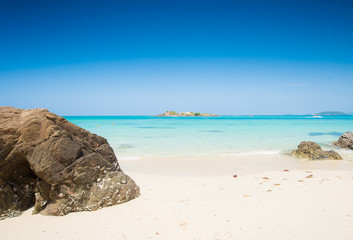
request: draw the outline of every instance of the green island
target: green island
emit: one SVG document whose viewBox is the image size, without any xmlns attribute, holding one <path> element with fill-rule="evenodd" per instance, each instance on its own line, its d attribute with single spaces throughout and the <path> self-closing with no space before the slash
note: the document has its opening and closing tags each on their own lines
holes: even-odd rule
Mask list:
<svg viewBox="0 0 353 240">
<path fill-rule="evenodd" d="M 351 113 L 347 113 L 338 111 L 326 111 L 322 112 L 316 113 L 316 115 L 352 115 Z"/>
<path fill-rule="evenodd" d="M 186 117 L 209 116 L 219 116 L 216 114 L 203 113 L 195 112 L 182 112 L 178 113 L 175 111 L 167 111 L 163 113 L 156 116 L 171 117 L 183 117 L 188 116 Z"/>
</svg>

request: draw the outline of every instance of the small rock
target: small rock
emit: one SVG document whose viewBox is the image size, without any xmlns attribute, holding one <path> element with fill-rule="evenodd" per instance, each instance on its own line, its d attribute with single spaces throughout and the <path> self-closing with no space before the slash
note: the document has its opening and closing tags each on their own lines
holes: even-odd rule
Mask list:
<svg viewBox="0 0 353 240">
<path fill-rule="evenodd" d="M 292 151 L 290 155 L 295 156 L 302 158 L 307 158 L 313 160 L 324 160 L 328 159 L 337 160 L 342 160 L 342 157 L 336 152 L 332 150 L 328 151 L 324 151 L 317 143 L 309 141 L 304 141 L 299 144 L 297 149 Z"/>
<path fill-rule="evenodd" d="M 337 142 L 334 142 L 333 144 L 341 147 L 342 148 L 353 150 L 353 133 L 351 132 L 347 132 L 340 136 L 340 137 Z"/>
<path fill-rule="evenodd" d="M 181 226 L 186 226 L 188 224 L 184 221 L 183 221 L 178 224 Z"/>
</svg>

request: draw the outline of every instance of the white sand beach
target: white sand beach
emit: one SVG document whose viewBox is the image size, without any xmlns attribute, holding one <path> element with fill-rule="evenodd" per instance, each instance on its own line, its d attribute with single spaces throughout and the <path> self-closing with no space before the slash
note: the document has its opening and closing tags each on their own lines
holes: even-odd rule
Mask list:
<svg viewBox="0 0 353 240">
<path fill-rule="evenodd" d="M 353 164 L 351 155 L 346 155 L 344 161 L 307 161 L 285 156 L 247 156 L 230 160 L 222 159 L 218 161 L 195 159 L 175 159 L 161 164 L 161 160 L 119 161 L 124 171 L 132 177 L 141 188 L 141 196 L 129 202 L 91 212 L 71 213 L 62 217 L 31 215 L 32 209 L 27 210 L 21 216 L 5 220 L 0 222 L 1 239 L 8 240 L 16 239 L 20 240 L 33 239 L 37 240 L 72 239 L 99 240 L 143 239 L 273 239 L 353 239 Z"/>
<path fill-rule="evenodd" d="M 254 0 L 122 1 L 22 1 L 2 0 L 0 7 L 0 240 L 353 240 L 353 0 L 327 1 Z"/>
</svg>

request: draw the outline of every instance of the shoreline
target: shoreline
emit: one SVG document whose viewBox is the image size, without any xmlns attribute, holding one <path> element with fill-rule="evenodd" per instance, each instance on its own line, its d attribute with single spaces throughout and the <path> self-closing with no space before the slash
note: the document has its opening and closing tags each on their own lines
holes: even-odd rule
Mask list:
<svg viewBox="0 0 353 240">
<path fill-rule="evenodd" d="M 257 154 L 237 153 L 207 155 L 161 156 L 147 156 L 136 159 L 126 158 L 117 154 L 119 165 L 140 187 L 141 195 L 134 200 L 95 211 L 73 212 L 65 216 L 54 216 L 32 215 L 33 208 L 26 210 L 20 216 L 0 221 L 0 231 L 5 240 L 56 240 L 66 239 L 77 240 L 121 240 L 130 239 L 135 240 L 154 239 L 173 240 L 186 239 L 221 240 L 232 239 L 353 239 L 353 193 L 348 190 L 353 189 L 353 151 L 339 150 L 344 160 L 310 160 L 298 158 L 276 151 L 260 151 L 250 152 Z"/>
<path fill-rule="evenodd" d="M 326 170 L 349 171 L 353 171 L 353 153 L 340 153 L 344 160 L 311 160 L 298 158 L 282 154 L 264 155 L 232 156 L 225 156 L 221 157 L 217 156 L 167 157 L 162 157 L 158 158 L 154 157 L 145 157 L 140 159 L 128 160 L 118 159 L 122 169 L 128 173 L 133 172 L 145 174 L 149 173 L 157 175 L 178 176 L 192 177 L 199 176 L 227 176 L 235 174 L 252 174 L 267 171 L 282 171 L 283 169 L 300 170 L 305 170 L 309 169 L 314 170 Z"/>
<path fill-rule="evenodd" d="M 130 170 L 129 175 L 134 178 L 141 188 L 141 197 L 123 204 L 108 207 L 92 212 L 81 212 L 71 213 L 62 217 L 31 215 L 31 208 L 18 217 L 4 220 L 0 222 L 0 230 L 4 239 L 31 239 L 40 240 L 49 239 L 88 239 L 114 240 L 119 239 L 207 239 L 347 239 L 351 239 L 353 235 L 353 194 L 346 189 L 353 189 L 353 170 L 313 170 L 265 171 L 254 173 L 240 174 L 235 178 L 229 175 L 217 176 L 172 176 L 149 173 L 138 173 Z"/>
</svg>

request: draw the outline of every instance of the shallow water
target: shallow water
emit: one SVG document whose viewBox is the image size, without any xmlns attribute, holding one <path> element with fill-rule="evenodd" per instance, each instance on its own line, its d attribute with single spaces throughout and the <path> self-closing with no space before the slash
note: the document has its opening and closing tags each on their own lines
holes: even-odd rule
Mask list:
<svg viewBox="0 0 353 240">
<path fill-rule="evenodd" d="M 92 132 L 107 138 L 117 155 L 119 159 L 138 159 L 158 157 L 180 157 L 205 156 L 235 156 L 258 155 L 274 155 L 288 152 L 296 147 L 301 141 L 308 140 L 317 142 L 325 149 L 336 149 L 331 143 L 337 140 L 340 135 L 347 131 L 353 131 L 353 116 L 324 116 L 320 118 L 314 118 L 309 115 L 298 116 L 290 115 L 282 115 L 278 116 L 231 116 L 209 117 L 169 117 L 135 116 L 68 116 L 64 118 L 75 124 Z M 344 150 L 337 149 L 343 153 Z"/>
</svg>

